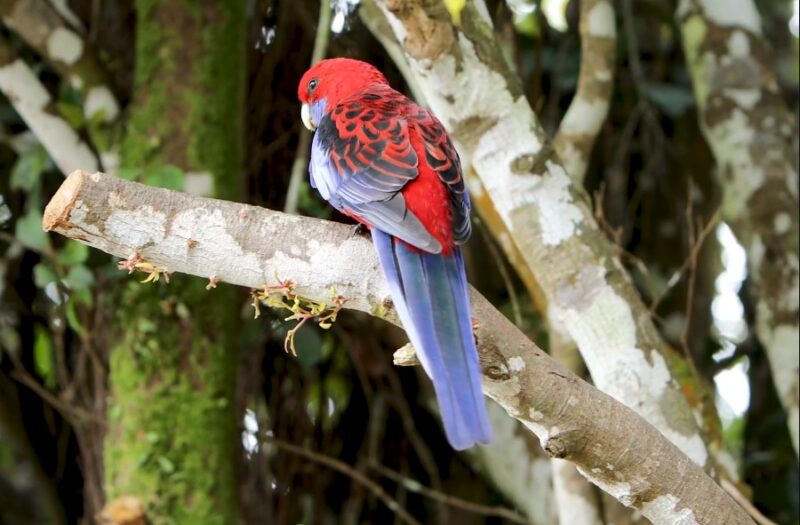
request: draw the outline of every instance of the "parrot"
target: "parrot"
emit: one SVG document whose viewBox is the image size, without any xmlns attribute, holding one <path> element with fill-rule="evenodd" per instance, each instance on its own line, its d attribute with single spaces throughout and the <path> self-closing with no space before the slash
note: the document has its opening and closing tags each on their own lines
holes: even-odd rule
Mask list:
<svg viewBox="0 0 800 525">
<path fill-rule="evenodd" d="M 384 75 L 370 63 L 348 58 L 330 58 L 314 64 L 302 77 L 298 87 L 302 122 L 313 134 L 309 165 L 310 183 L 331 206 L 368 228 L 397 313 L 425 371 L 432 381 L 447 438 L 453 449 L 462 450 L 490 442 L 492 433 L 481 388 L 479 359 L 472 330 L 471 311 L 464 262 L 460 247 L 471 235 L 470 202 L 457 152 L 441 122 L 430 112 L 390 86 Z"/>
</svg>

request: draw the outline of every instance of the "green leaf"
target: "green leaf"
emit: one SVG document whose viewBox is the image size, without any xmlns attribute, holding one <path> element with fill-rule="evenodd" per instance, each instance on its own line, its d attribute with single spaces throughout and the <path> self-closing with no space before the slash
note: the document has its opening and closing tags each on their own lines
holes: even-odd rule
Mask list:
<svg viewBox="0 0 800 525">
<path fill-rule="evenodd" d="M 165 165 L 150 172 L 145 175 L 143 181 L 146 184 L 159 187 L 176 190 L 181 190 L 183 187 L 183 173 L 178 167 L 171 165 Z"/>
<path fill-rule="evenodd" d="M 68 240 L 67 243 L 57 256 L 57 262 L 62 265 L 70 266 L 82 263 L 87 259 L 89 251 L 87 246 L 76 241 Z"/>
<path fill-rule="evenodd" d="M 122 167 L 117 172 L 117 176 L 122 179 L 136 181 L 134 180 L 139 180 L 142 171 L 138 168 L 132 167 Z"/>
<path fill-rule="evenodd" d="M 43 289 L 48 284 L 58 280 L 58 277 L 53 268 L 46 263 L 40 262 L 33 267 L 34 282 L 36 286 Z"/>
<path fill-rule="evenodd" d="M 518 33 L 532 38 L 536 38 L 540 35 L 541 31 L 538 20 L 538 17 L 536 13 L 526 13 L 528 14 L 514 15 L 514 25 Z"/>
<path fill-rule="evenodd" d="M 79 334 L 79 335 L 83 336 L 87 333 L 85 329 L 78 318 L 76 307 L 76 301 L 72 300 L 68 300 L 65 304 L 65 310 L 67 321 L 72 330 Z"/>
<path fill-rule="evenodd" d="M 89 288 L 94 282 L 94 274 L 85 266 L 81 264 L 71 267 L 67 275 L 64 280 L 64 283 L 72 290 L 79 290 Z"/>
<path fill-rule="evenodd" d="M 87 307 L 91 307 L 93 303 L 93 298 L 89 288 L 82 288 L 84 289 L 73 290 L 73 298 L 79 303 Z"/>
<path fill-rule="evenodd" d="M 110 408 L 108 412 L 108 416 L 109 420 L 113 421 L 117 421 L 121 419 L 123 412 L 121 405 L 115 405 Z"/>
<path fill-rule="evenodd" d="M 19 333 L 14 325 L 8 326 L 0 326 L 0 345 L 9 355 L 16 356 L 18 355 L 21 347 L 21 339 Z M 0 352 L 0 363 L 2 360 L 2 352 Z"/>
<path fill-rule="evenodd" d="M 85 118 L 81 107 L 67 102 L 57 102 L 56 106 L 61 114 L 70 125 L 72 127 L 76 129 L 83 127 L 85 123 Z"/>
<path fill-rule="evenodd" d="M 10 185 L 12 189 L 30 192 L 38 186 L 42 173 L 47 165 L 48 159 L 48 155 L 45 149 L 41 145 L 36 145 L 27 148 L 21 153 L 11 172 Z"/>
<path fill-rule="evenodd" d="M 42 228 L 42 216 L 40 210 L 32 208 L 16 222 L 15 235 L 22 244 L 30 249 L 40 252 L 46 252 L 50 251 L 50 245 L 48 237 Z"/>
<path fill-rule="evenodd" d="M 55 367 L 54 362 L 52 342 L 46 330 L 37 325 L 34 330 L 34 366 L 37 373 L 43 380 L 46 387 L 52 389 L 56 387 Z"/>
<path fill-rule="evenodd" d="M 173 473 L 175 471 L 175 467 L 173 463 L 169 459 L 164 456 L 159 456 L 157 459 L 159 466 L 164 473 L 169 474 Z"/>
</svg>

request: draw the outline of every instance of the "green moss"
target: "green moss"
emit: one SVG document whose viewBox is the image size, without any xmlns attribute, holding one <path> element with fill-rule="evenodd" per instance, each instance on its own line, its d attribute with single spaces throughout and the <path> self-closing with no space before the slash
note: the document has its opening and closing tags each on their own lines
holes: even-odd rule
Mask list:
<svg viewBox="0 0 800 525">
<path fill-rule="evenodd" d="M 241 140 L 218 140 L 218 134 L 227 137 L 243 137 L 245 93 L 245 42 L 246 22 L 243 9 L 239 6 L 239 2 L 221 2 L 217 7 L 219 13 L 214 16 L 214 24 L 204 23 L 201 37 L 203 46 L 207 51 L 201 58 L 193 89 L 184 93 L 189 110 L 189 116 L 184 127 L 195 131 L 190 135 L 187 157 L 192 167 L 212 172 L 216 197 L 231 199 L 241 195 L 241 180 L 236 176 L 242 170 L 243 144 Z"/>
<path fill-rule="evenodd" d="M 119 301 L 127 307 L 119 311 L 117 323 L 126 328 L 123 337 L 111 351 L 110 365 L 113 396 L 109 404 L 109 432 L 105 450 L 107 497 L 112 498 L 132 494 L 142 500 L 153 525 L 172 523 L 231 523 L 236 503 L 235 464 L 237 436 L 232 397 L 235 368 L 235 354 L 229 345 L 234 338 L 229 329 L 236 321 L 236 308 L 228 310 L 217 308 L 219 304 L 231 304 L 236 290 L 222 286 L 210 293 L 198 279 L 177 276 L 169 286 L 128 283 Z"/>
<path fill-rule="evenodd" d="M 236 524 L 236 463 L 239 438 L 233 399 L 240 296 L 235 288 L 222 286 L 207 292 L 204 280 L 175 275 L 171 284 L 142 285 L 132 279 L 113 299 L 118 316 L 113 329 L 115 343 L 110 353 L 108 431 L 105 447 L 106 489 L 108 499 L 126 495 L 137 496 L 146 506 L 150 524 Z M 244 71 L 244 5 L 239 2 L 205 3 L 137 0 L 137 56 L 134 103 L 121 153 L 123 165 L 142 178 L 168 163 L 186 171 L 212 172 L 218 197 L 237 198 L 241 184 Z"/>
</svg>

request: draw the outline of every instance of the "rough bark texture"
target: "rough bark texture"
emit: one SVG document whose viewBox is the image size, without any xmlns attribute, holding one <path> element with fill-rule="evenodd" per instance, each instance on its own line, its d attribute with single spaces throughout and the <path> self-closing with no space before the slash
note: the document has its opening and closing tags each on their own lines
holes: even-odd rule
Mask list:
<svg viewBox="0 0 800 525">
<path fill-rule="evenodd" d="M 613 2 L 606 0 L 580 0 L 580 13 L 581 61 L 577 90 L 568 110 L 560 124 L 553 145 L 567 172 L 578 184 L 583 181 L 595 140 L 607 116 L 613 90 L 613 79 L 616 51 L 616 25 Z"/>
<path fill-rule="evenodd" d="M 492 444 L 488 447 L 482 447 L 472 456 L 477 470 L 483 472 L 499 491 L 535 524 L 542 525 L 556 522 L 555 509 L 551 504 L 553 488 L 550 469 L 543 458 L 535 453 L 541 448 L 527 443 L 532 437 L 515 419 L 493 417 L 499 409 L 495 406 L 490 410 L 495 432 Z M 492 205 L 488 195 L 485 191 L 479 190 L 472 194 L 472 203 L 492 237 L 497 240 L 506 258 L 525 286 L 528 294 L 542 310 L 546 309 L 546 303 L 530 270 L 501 218 Z M 402 49 L 393 36 L 386 15 L 376 4 L 374 0 L 363 0 L 359 12 L 359 16 L 372 33 L 382 44 L 401 72 L 416 102 L 427 107 L 425 96 L 407 62 Z M 479 177 L 471 169 L 466 174 L 471 187 L 482 187 Z M 505 453 L 510 449 L 515 450 L 513 458 Z"/>
<path fill-rule="evenodd" d="M 481 181 L 474 170 L 466 169 L 466 176 L 472 191 L 471 197 L 473 206 L 492 236 L 497 241 L 508 261 L 525 286 L 528 293 L 542 311 L 546 309 L 546 303 L 532 273 L 526 263 L 512 235 L 510 235 L 502 218 L 495 209 L 488 194 L 483 188 Z M 402 74 L 416 102 L 428 108 L 426 95 L 419 83 L 416 76 L 411 70 L 402 48 L 394 37 L 386 15 L 378 6 L 375 0 L 364 0 L 358 14 L 375 37 L 379 40 Z"/>
<path fill-rule="evenodd" d="M 485 6 L 482 1 L 468 2 L 461 12 L 459 28 L 454 27 L 447 11 L 441 6 L 412 0 L 381 2 L 434 113 L 441 119 L 458 145 L 464 166 L 475 171 L 542 290 L 551 316 L 559 321 L 578 344 L 597 387 L 636 410 L 698 464 L 711 468 L 709 452 L 697 422 L 703 416 L 691 408 L 678 381 L 692 375 L 684 361 L 660 338 L 645 307 L 615 253 L 614 247 L 596 226 L 584 190 L 574 185 L 557 159 L 522 92 L 518 82 L 500 53 Z M 483 195 L 473 187 L 473 193 L 479 200 Z"/>
<path fill-rule="evenodd" d="M 768 45 L 762 34 L 760 16 L 752 0 L 740 0 L 727 4 L 703 0 L 683 0 L 679 6 L 677 16 L 681 27 L 684 47 L 698 104 L 701 127 L 711 147 L 718 165 L 717 176 L 723 191 L 723 216 L 747 251 L 749 272 L 754 285 L 756 300 L 756 332 L 768 355 L 779 397 L 786 410 L 793 446 L 798 451 L 800 418 L 798 392 L 798 378 L 800 337 L 798 329 L 800 292 L 800 260 L 798 256 L 798 186 L 797 153 L 794 147 L 797 131 L 795 119 L 783 102 L 772 66 Z"/>
<path fill-rule="evenodd" d="M 237 359 L 237 325 L 241 299 L 231 287 L 221 287 L 211 295 L 206 292 L 204 283 L 186 278 L 169 288 L 140 286 L 129 282 L 113 300 L 117 321 L 114 325 L 110 358 L 109 430 L 105 444 L 106 489 L 109 500 L 132 495 L 144 503 L 150 523 L 236 523 L 238 435 L 234 399 L 234 378 Z M 245 7 L 240 3 L 208 1 L 197 4 L 146 0 L 137 2 L 137 53 L 135 98 L 121 155 L 124 168 L 133 166 L 143 177 L 170 164 L 184 170 L 184 186 L 197 192 L 236 198 L 241 183 L 244 64 Z M 123 227 L 142 234 L 160 217 L 157 207 Z"/>
<path fill-rule="evenodd" d="M 613 81 L 616 53 L 616 23 L 613 2 L 606 0 L 581 0 L 579 30 L 581 42 L 581 62 L 576 92 L 553 140 L 553 145 L 567 173 L 580 188 L 584 180 L 594 144 L 608 113 L 613 89 Z M 591 525 L 603 523 L 601 499 L 597 488 L 591 485 L 570 463 L 555 459 L 552 464 L 553 484 L 560 524 L 565 525 L 576 523 Z M 548 326 L 550 353 L 560 364 L 580 377 L 585 377 L 586 367 L 575 343 L 560 325 L 559 321 L 554 319 Z"/>
<path fill-rule="evenodd" d="M 197 197 L 120 180 L 101 174 L 89 175 L 78 172 L 70 176 L 45 210 L 44 227 L 125 258 L 138 249 L 143 260 L 176 271 L 193 273 L 205 278 L 212 271 L 218 279 L 254 288 L 276 283 L 274 277 L 295 282 L 294 292 L 308 299 L 330 304 L 333 291 L 345 299 L 344 306 L 384 317 L 396 323 L 386 285 L 370 242 L 362 237 L 352 237 L 350 226 L 294 216 L 242 204 Z M 751 520 L 704 471 L 636 413 L 560 367 L 474 290 L 471 295 L 483 375 L 483 391 L 537 435 L 548 454 L 574 462 L 586 476 L 625 504 L 638 509 L 655 524 L 751 524 Z M 136 312 L 145 336 L 166 317 L 159 308 Z M 194 431 L 205 437 L 197 450 L 205 450 L 218 431 L 212 426 Z M 215 457 L 205 457 L 204 471 L 192 479 L 192 486 L 212 473 Z M 148 362 L 146 345 L 135 358 L 117 353 L 120 359 Z M 140 478 L 149 462 L 135 471 L 125 470 L 126 477 Z M 161 369 L 150 378 L 158 385 L 169 371 Z M 144 383 L 139 394 L 147 397 L 153 386 Z M 191 362 L 208 356 L 195 348 Z M 190 399 L 182 399 L 184 411 Z M 164 398 L 148 400 L 163 404 Z"/>
</svg>

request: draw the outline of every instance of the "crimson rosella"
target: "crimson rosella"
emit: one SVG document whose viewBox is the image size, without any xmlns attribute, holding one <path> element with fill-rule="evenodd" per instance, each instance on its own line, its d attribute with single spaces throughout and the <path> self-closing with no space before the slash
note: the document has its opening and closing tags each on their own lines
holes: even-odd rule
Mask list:
<svg viewBox="0 0 800 525">
<path fill-rule="evenodd" d="M 433 382 L 448 440 L 455 449 L 465 449 L 491 440 L 491 430 L 481 390 L 479 361 L 473 335 L 465 270 L 460 248 L 470 235 L 470 201 L 461 171 L 458 155 L 441 123 L 432 114 L 392 88 L 382 73 L 369 64 L 352 59 L 336 58 L 319 62 L 305 73 L 298 87 L 304 125 L 314 132 L 310 165 L 310 182 L 331 205 L 369 228 L 399 317 L 425 370 Z"/>
</svg>

